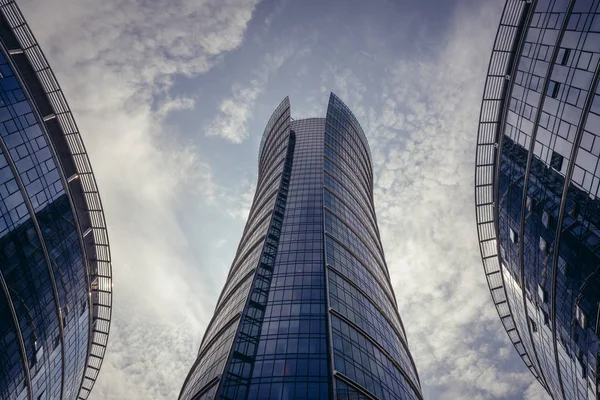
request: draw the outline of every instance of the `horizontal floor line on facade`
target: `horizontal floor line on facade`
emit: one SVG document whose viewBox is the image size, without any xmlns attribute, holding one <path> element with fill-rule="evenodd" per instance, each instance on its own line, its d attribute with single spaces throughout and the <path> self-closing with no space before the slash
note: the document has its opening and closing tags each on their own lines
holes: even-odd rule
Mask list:
<svg viewBox="0 0 600 400">
<path fill-rule="evenodd" d="M 378 398 L 373 395 L 369 391 L 359 384 L 350 378 L 338 371 L 334 369 L 333 374 L 334 376 L 343 381 L 354 389 L 361 393 L 363 395 L 367 397 L 372 400 L 378 400 Z"/>
<path fill-rule="evenodd" d="M 400 332 L 398 329 L 390 319 L 379 306 L 376 301 L 362 289 L 342 272 L 338 270 L 334 267 L 327 263 L 327 268 L 335 273 L 340 276 L 368 300 L 379 312 L 382 316 L 390 325 L 400 339 L 405 348 L 407 352 L 409 352 L 408 345 L 406 341 L 404 332 Z M 396 315 L 399 320 L 400 321 L 399 315 Z"/>
<path fill-rule="evenodd" d="M 417 383 L 412 381 L 411 377 L 407 373 L 391 354 L 382 346 L 371 336 L 359 326 L 339 312 L 333 308 L 329 308 L 329 312 L 342 320 L 349 325 L 363 336 L 368 341 L 380 351 L 397 369 L 400 373 L 412 387 L 417 393 L 420 389 L 417 387 Z M 410 358 L 413 369 L 416 371 L 416 367 L 412 358 Z M 408 351 L 407 349 L 407 354 L 411 354 Z"/>
</svg>

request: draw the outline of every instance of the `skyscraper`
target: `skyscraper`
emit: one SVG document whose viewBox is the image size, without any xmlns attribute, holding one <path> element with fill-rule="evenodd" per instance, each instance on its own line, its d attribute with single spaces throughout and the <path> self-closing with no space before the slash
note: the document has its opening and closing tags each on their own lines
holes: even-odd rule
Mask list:
<svg viewBox="0 0 600 400">
<path fill-rule="evenodd" d="M 110 255 L 103 212 L 94 177 L 79 133 L 58 83 L 22 15 L 13 1 L 0 0 L 0 398 L 24 400 L 86 399 L 97 377 L 104 355 L 110 325 L 112 286 Z"/>
<path fill-rule="evenodd" d="M 180 392 L 180 400 L 218 399 L 422 399 L 417 372 L 409 350 L 383 254 L 373 203 L 373 178 L 370 152 L 366 138 L 356 118 L 337 96 L 331 93 L 326 118 L 291 119 L 288 97 L 279 105 L 268 122 L 260 145 L 257 189 L 245 228 L 227 279 L 193 365 Z"/>
<path fill-rule="evenodd" d="M 554 399 L 599 399 L 598 384 L 600 272 L 600 201 L 598 197 L 600 144 L 600 16 L 597 1 L 508 0 L 504 8 L 489 67 L 481 110 L 476 159 L 475 190 L 477 224 L 482 258 L 489 287 L 503 325 L 524 363 Z"/>
</svg>

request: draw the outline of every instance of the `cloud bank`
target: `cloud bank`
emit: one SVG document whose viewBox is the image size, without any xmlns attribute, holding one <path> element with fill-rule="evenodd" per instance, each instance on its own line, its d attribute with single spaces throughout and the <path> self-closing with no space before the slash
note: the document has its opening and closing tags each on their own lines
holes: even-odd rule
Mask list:
<svg viewBox="0 0 600 400">
<path fill-rule="evenodd" d="M 91 158 L 105 208 L 113 258 L 115 305 L 109 347 L 99 379 L 92 393 L 91 399 L 144 399 L 175 398 L 195 352 L 202 327 L 199 320 L 206 317 L 201 303 L 202 295 L 195 294 L 185 277 L 193 267 L 207 268 L 190 256 L 190 244 L 176 214 L 186 198 L 202 203 L 214 202 L 220 191 L 214 181 L 211 166 L 201 158 L 200 150 L 191 146 L 166 124 L 169 114 L 199 106 L 195 98 L 177 96 L 171 89 L 176 76 L 193 76 L 204 73 L 219 63 L 224 54 L 240 46 L 257 1 L 212 0 L 208 1 L 112 1 L 62 0 L 51 2 L 29 0 L 20 5 L 59 79 L 72 108 Z M 190 187 L 201 189 L 189 192 Z"/>
</svg>

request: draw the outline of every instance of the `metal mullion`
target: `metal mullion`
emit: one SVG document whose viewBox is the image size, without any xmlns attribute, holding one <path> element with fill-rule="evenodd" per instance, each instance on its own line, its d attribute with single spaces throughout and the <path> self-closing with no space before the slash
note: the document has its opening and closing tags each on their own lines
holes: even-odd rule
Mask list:
<svg viewBox="0 0 600 400">
<path fill-rule="evenodd" d="M 352 232 L 365 247 L 374 258 L 378 267 L 383 273 L 385 277 L 389 280 L 389 273 L 386 266 L 383 255 L 374 250 L 356 231 L 353 227 L 350 226 L 348 222 L 344 220 L 341 216 L 327 206 L 324 206 L 324 209 L 329 212 L 338 220 L 348 229 Z"/>
<path fill-rule="evenodd" d="M 556 366 L 559 379 L 562 388 L 562 379 L 560 371 L 560 363 L 558 355 L 558 348 L 556 330 L 556 301 L 558 260 L 559 256 L 560 241 L 562 234 L 562 227 L 565 211 L 568 192 L 579 148 L 587 119 L 600 79 L 600 62 L 599 62 L 594 73 L 591 86 L 586 98 L 573 144 L 567 169 L 564 182 L 559 213 L 556 223 L 556 227 L 554 247 L 552 258 L 552 263 L 553 267 L 552 272 L 551 301 L 551 312 L 553 340 Z M 564 396 L 564 388 L 563 390 L 563 398 Z"/>
<path fill-rule="evenodd" d="M 352 185 L 356 190 L 358 194 L 354 193 L 349 189 L 348 189 L 347 185 L 343 182 L 330 171 L 328 169 L 324 169 L 326 173 L 333 178 L 349 192 L 352 196 L 361 206 L 365 212 L 372 220 L 374 226 L 377 226 L 374 205 L 369 199 L 369 196 L 366 188 L 357 186 L 357 184 L 339 164 L 339 163 L 334 160 L 328 156 L 324 154 L 324 158 L 331 162 Z M 366 201 L 367 205 L 366 210 L 362 205 L 366 202 L 358 200 L 357 196 L 366 197 Z M 365 200 L 364 198 L 359 200 Z"/>
<path fill-rule="evenodd" d="M 542 108 L 545 102 L 547 90 L 554 67 L 562 39 L 566 30 L 570 15 L 575 4 L 575 0 L 570 0 L 566 10 L 564 19 L 558 35 L 556 41 L 546 75 L 538 104 L 535 118 L 533 122 L 533 130 L 530 137 L 530 144 L 523 183 L 523 191 L 521 201 L 521 215 L 519 231 L 520 238 L 524 238 L 526 218 L 526 204 L 528 195 L 529 179 L 539 124 L 542 112 Z M 558 351 L 556 343 L 555 320 L 554 314 L 552 312 L 553 325 L 554 357 L 555 355 L 556 370 L 560 389 L 563 399 L 565 394 L 558 358 Z M 536 345 L 530 324 L 528 322 L 527 327 L 530 336 L 535 358 L 540 368 L 539 374 L 546 384 L 545 387 L 550 388 L 548 382 L 542 367 L 541 367 L 537 353 Z M 521 280 L 525 283 L 524 248 L 525 239 L 519 241 L 519 262 L 521 270 Z M 530 318 L 527 307 L 526 290 L 523 290 L 522 295 L 524 305 L 525 319 Z M 558 242 L 559 234 L 557 229 L 555 244 Z M 553 277 L 555 274 L 555 268 L 553 268 Z M 533 61 L 530 69 L 534 68 Z M 565 180 L 565 187 L 569 184 Z M 559 247 L 555 245 L 555 250 Z"/>
<path fill-rule="evenodd" d="M 61 354 L 62 358 L 61 369 L 62 373 L 61 380 L 61 399 L 63 394 L 64 384 L 65 379 L 64 375 L 66 359 L 64 345 L 64 330 L 61 305 L 56 282 L 49 253 L 45 241 L 43 234 L 27 191 L 23 183 L 19 172 L 10 153 L 7 148 L 3 137 L 0 137 L 0 152 L 4 153 L 9 166 L 21 193 L 37 235 L 40 241 L 40 245 L 49 275 L 53 290 L 53 297 L 56 306 L 59 330 L 59 337 L 61 345 Z M 49 382 L 47 377 L 46 382 Z M 30 392 L 30 398 L 32 396 Z"/>
</svg>

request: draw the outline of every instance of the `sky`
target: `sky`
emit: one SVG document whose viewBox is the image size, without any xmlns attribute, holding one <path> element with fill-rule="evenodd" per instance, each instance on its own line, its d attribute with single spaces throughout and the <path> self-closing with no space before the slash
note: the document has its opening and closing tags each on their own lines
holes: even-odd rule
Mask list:
<svg viewBox="0 0 600 400">
<path fill-rule="evenodd" d="M 521 361 L 502 328 L 484 278 L 475 228 L 473 176 L 478 116 L 486 71 L 503 5 L 502 0 L 368 0 L 53 0 L 20 0 L 20 6 L 62 86 L 86 144 L 104 204 L 111 245 L 114 279 L 114 306 L 109 348 L 91 399 L 175 399 L 190 368 L 230 266 L 247 217 L 257 177 L 257 154 L 261 135 L 271 113 L 285 96 L 290 95 L 292 118 L 324 117 L 329 94 L 332 90 L 354 111 L 368 137 L 373 157 L 376 210 L 387 262 L 413 357 L 418 369 L 425 399 L 517 399 L 540 400 L 549 398 Z"/>
</svg>

